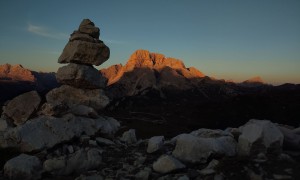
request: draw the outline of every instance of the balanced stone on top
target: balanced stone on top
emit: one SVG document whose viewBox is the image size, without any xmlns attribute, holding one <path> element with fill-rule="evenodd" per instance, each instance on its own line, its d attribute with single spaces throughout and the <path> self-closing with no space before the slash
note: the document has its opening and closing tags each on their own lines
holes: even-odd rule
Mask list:
<svg viewBox="0 0 300 180">
<path fill-rule="evenodd" d="M 94 23 L 88 19 L 84 19 L 81 23 L 79 27 L 79 32 L 88 34 L 89 35 L 93 37 L 94 38 L 99 39 L 100 33 L 100 29 L 97 27 L 95 27 Z"/>
<path fill-rule="evenodd" d="M 95 27 L 93 22 L 88 19 L 84 19 L 81 23 L 78 30 L 71 34 L 71 36 L 61 55 L 58 60 L 58 62 L 63 64 L 66 63 L 72 63 L 92 65 L 96 65 L 96 66 L 100 65 L 109 59 L 110 53 L 109 48 L 102 42 L 104 41 L 99 40 L 100 31 L 98 27 Z"/>
</svg>

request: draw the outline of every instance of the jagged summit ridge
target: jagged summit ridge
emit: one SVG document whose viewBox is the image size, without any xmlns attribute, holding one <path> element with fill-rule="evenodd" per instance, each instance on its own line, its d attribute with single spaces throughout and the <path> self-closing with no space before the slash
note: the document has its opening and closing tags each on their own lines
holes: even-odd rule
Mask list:
<svg viewBox="0 0 300 180">
<path fill-rule="evenodd" d="M 134 52 L 130 57 L 125 65 L 120 64 L 111 66 L 105 69 L 101 69 L 100 71 L 108 80 L 108 85 L 114 84 L 120 80 L 124 75 L 126 73 L 132 72 L 133 73 L 139 69 L 143 69 L 145 70 L 144 74 L 148 72 L 147 70 L 158 73 L 162 75 L 162 78 L 164 75 L 173 74 L 181 78 L 191 79 L 192 78 L 201 78 L 205 76 L 202 72 L 193 67 L 187 68 L 181 60 L 175 58 L 165 57 L 165 55 L 158 53 L 152 53 L 147 50 L 139 49 Z"/>
<path fill-rule="evenodd" d="M 21 65 L 19 64 L 13 65 L 7 64 L 3 64 L 5 65 L 0 65 L 0 79 L 9 80 L 23 81 L 27 81 L 34 82 L 36 79 L 33 74 L 30 70 L 26 69 Z"/>
</svg>

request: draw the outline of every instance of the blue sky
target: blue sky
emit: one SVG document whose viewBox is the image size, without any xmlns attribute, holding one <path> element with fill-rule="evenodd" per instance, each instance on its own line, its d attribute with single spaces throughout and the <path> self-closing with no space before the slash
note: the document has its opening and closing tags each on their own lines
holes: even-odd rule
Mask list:
<svg viewBox="0 0 300 180">
<path fill-rule="evenodd" d="M 130 55 L 137 49 L 143 49 L 164 54 L 169 57 L 173 57 L 183 60 L 187 66 L 193 66 L 208 75 L 221 79 L 228 79 L 240 81 L 259 75 L 267 82 L 277 84 L 287 82 L 300 83 L 300 0 L 249 0 L 245 1 L 237 0 L 128 0 L 125 1 L 117 0 L 106 1 L 98 0 L 77 1 L 57 0 L 47 1 L 35 0 L 0 0 L 0 63 L 21 64 L 27 68 L 38 71 L 56 71 L 61 65 L 56 61 L 68 40 L 69 36 L 78 26 L 83 18 L 89 18 L 101 29 L 100 38 L 111 48 L 111 58 L 97 69 L 119 63 L 125 64 Z"/>
</svg>

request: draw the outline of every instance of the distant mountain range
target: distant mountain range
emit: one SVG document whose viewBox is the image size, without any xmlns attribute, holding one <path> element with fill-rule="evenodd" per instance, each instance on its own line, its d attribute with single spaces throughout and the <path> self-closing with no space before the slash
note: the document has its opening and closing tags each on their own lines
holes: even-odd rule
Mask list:
<svg viewBox="0 0 300 180">
<path fill-rule="evenodd" d="M 300 116 L 300 85 L 292 84 L 285 84 L 278 86 L 274 86 L 264 83 L 260 77 L 255 77 L 240 83 L 229 82 L 224 80 L 220 80 L 207 76 L 200 71 L 193 67 L 186 67 L 182 61 L 174 58 L 170 58 L 158 53 L 152 53 L 146 50 L 137 50 L 130 57 L 125 65 L 117 64 L 104 69 L 99 70 L 99 74 L 101 74 L 109 80 L 105 91 L 112 101 L 103 113 L 124 120 L 132 119 L 136 121 L 155 118 L 159 121 L 171 122 L 165 127 L 167 131 L 171 127 L 176 128 L 175 132 L 190 130 L 190 127 L 205 127 L 210 128 L 219 127 L 237 126 L 247 122 L 250 118 L 267 119 L 284 124 L 299 125 L 298 121 Z M 5 64 L 0 66 L 0 104 L 22 93 L 32 90 L 37 90 L 40 94 L 44 94 L 55 87 L 59 86 L 55 77 L 55 73 L 45 73 L 32 71 L 24 68 L 20 65 L 13 65 Z M 139 122 L 134 124 L 138 126 Z M 143 130 L 147 133 L 147 129 Z"/>
<path fill-rule="evenodd" d="M 21 65 L 19 64 L 15 65 L 5 64 L 4 65 L 0 65 L 0 104 L 7 100 L 8 100 L 20 94 L 33 90 L 37 90 L 39 93 L 44 94 L 48 92 L 50 90 L 58 86 L 58 84 L 55 77 L 55 73 L 48 73 L 32 71 L 25 68 Z"/>
</svg>

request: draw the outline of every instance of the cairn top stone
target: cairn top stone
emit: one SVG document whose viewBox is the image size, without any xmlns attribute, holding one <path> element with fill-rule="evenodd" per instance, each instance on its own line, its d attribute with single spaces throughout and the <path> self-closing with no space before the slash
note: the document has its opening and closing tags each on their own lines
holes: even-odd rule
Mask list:
<svg viewBox="0 0 300 180">
<path fill-rule="evenodd" d="M 94 25 L 94 23 L 88 19 L 84 19 L 81 23 L 77 31 L 75 31 L 72 33 L 70 38 L 58 60 L 58 63 L 64 64 L 67 63 L 74 63 L 79 64 L 94 65 L 98 66 L 108 60 L 110 56 L 110 49 L 99 39 L 100 33 L 100 29 Z"/>
</svg>

